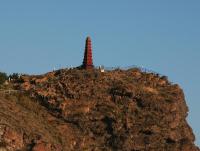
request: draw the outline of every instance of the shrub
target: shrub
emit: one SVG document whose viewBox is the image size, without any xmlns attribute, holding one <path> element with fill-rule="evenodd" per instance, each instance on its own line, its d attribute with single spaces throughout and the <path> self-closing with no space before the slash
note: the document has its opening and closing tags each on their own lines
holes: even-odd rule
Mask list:
<svg viewBox="0 0 200 151">
<path fill-rule="evenodd" d="M 14 73 L 8 77 L 12 78 L 10 79 L 18 79 L 19 75 L 19 73 Z"/>
<path fill-rule="evenodd" d="M 114 82 L 112 88 L 110 89 L 110 93 L 113 97 L 114 96 L 129 97 L 130 99 L 133 95 L 133 94 L 126 85 L 126 84 L 120 81 L 117 82 Z"/>
<path fill-rule="evenodd" d="M 7 74 L 6 73 L 0 72 L 0 84 L 3 84 L 8 78 Z"/>
</svg>

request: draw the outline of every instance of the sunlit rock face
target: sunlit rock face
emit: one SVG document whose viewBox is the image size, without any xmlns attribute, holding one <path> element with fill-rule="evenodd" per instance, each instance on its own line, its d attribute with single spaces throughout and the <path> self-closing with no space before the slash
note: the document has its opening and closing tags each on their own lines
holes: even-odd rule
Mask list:
<svg viewBox="0 0 200 151">
<path fill-rule="evenodd" d="M 200 151 L 194 144 L 195 137 L 186 120 L 188 110 L 182 89 L 178 85 L 170 83 L 167 78 L 151 73 L 145 73 L 136 68 L 124 71 L 118 70 L 101 72 L 95 69 L 90 70 L 70 69 L 60 70 L 37 76 L 22 76 L 13 80 L 11 85 L 15 89 L 20 91 L 6 95 L 1 94 L 0 101 L 0 150 L 7 150 L 12 151 L 19 150 L 42 151 L 77 151 L 81 150 L 108 151 Z"/>
</svg>

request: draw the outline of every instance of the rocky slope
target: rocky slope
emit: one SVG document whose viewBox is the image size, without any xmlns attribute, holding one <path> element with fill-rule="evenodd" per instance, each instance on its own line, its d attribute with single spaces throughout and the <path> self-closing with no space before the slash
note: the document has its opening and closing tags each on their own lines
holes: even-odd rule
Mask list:
<svg viewBox="0 0 200 151">
<path fill-rule="evenodd" d="M 183 92 L 179 86 L 171 83 L 164 77 L 151 73 L 144 73 L 137 69 L 108 71 L 102 74 L 99 70 L 89 70 L 67 69 L 48 73 L 44 75 L 34 76 L 25 75 L 13 80 L 10 86 L 17 90 L 8 94 L 0 93 L 0 151 L 80 151 L 176 151 L 200 151 L 194 144 L 195 137 L 186 120 L 188 109 L 185 101 Z"/>
</svg>

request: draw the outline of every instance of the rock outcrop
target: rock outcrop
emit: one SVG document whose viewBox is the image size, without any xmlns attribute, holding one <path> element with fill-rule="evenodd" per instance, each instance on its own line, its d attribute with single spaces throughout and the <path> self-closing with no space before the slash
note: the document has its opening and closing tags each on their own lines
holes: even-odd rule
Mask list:
<svg viewBox="0 0 200 151">
<path fill-rule="evenodd" d="M 186 151 L 200 151 L 194 144 L 195 138 L 191 129 L 186 120 L 188 110 L 182 89 L 176 84 L 171 83 L 164 77 L 151 73 L 146 73 L 142 72 L 138 69 L 132 69 L 124 71 L 120 70 L 109 71 L 102 73 L 95 69 L 91 70 L 66 69 L 53 72 L 38 76 L 30 76 L 26 75 L 14 80 L 12 84 L 16 90 L 21 91 L 17 93 L 6 95 L 1 95 L 0 100 L 0 150 L 4 150 L 13 151 L 18 150 L 41 151 L 80 151 L 84 150 L 93 151 Z"/>
</svg>

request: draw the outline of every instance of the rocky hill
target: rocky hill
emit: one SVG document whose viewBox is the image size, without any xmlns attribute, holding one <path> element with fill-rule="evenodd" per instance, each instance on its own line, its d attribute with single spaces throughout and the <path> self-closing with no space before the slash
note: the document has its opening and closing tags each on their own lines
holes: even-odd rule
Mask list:
<svg viewBox="0 0 200 151">
<path fill-rule="evenodd" d="M 166 77 L 161 77 L 157 74 L 140 72 L 137 68 L 124 71 L 121 70 L 107 71 L 103 73 L 96 69 L 92 70 L 67 69 L 34 76 L 24 75 L 19 78 L 14 79 L 4 89 L 13 89 L 17 91 L 5 91 L 9 94 L 0 93 L 0 151 L 200 151 L 194 144 L 195 137 L 186 120 L 188 109 L 184 98 L 184 94 L 182 90 L 177 84 L 173 84 L 168 81 Z"/>
</svg>

